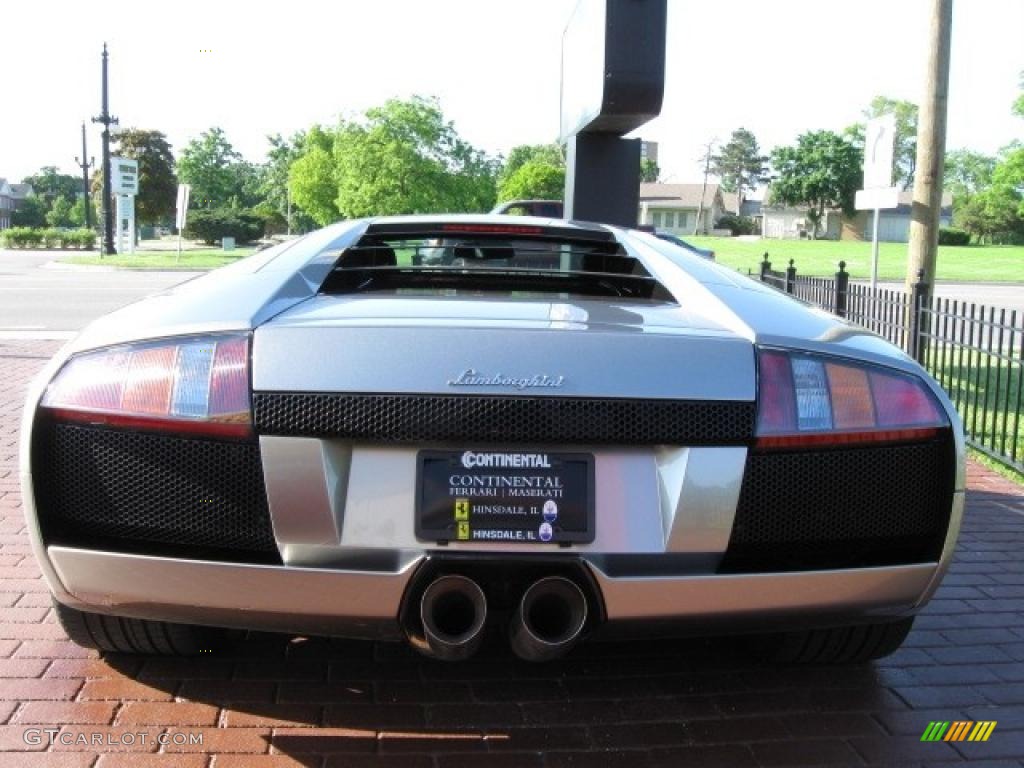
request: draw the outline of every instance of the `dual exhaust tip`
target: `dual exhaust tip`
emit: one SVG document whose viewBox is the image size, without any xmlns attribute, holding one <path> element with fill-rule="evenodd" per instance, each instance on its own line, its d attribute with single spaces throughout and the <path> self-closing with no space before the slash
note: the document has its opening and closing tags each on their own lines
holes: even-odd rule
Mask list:
<svg viewBox="0 0 1024 768">
<path fill-rule="evenodd" d="M 587 600 L 579 586 L 571 580 L 560 576 L 551 576 L 536 581 L 525 591 L 510 622 L 509 639 L 512 650 L 518 657 L 531 661 L 545 661 L 559 657 L 572 648 L 580 637 L 588 616 Z M 458 575 L 446 575 L 436 579 L 425 589 L 420 602 L 420 617 L 423 629 L 423 641 L 415 644 L 422 652 L 440 659 L 456 661 L 468 658 L 480 647 L 487 616 L 487 602 L 483 591 L 474 580 Z"/>
</svg>

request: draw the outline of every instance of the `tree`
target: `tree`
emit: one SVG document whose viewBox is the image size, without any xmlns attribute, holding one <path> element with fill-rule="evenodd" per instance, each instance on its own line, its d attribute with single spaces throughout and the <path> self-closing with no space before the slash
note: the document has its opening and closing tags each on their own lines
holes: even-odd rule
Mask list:
<svg viewBox="0 0 1024 768">
<path fill-rule="evenodd" d="M 955 208 L 967 203 L 973 195 L 980 193 L 990 186 L 997 162 L 996 158 L 966 149 L 949 151 L 946 155 L 944 177 L 945 186 L 953 195 Z"/>
<path fill-rule="evenodd" d="M 202 209 L 212 209 L 227 206 L 240 196 L 244 175 L 231 166 L 244 162 L 241 156 L 231 145 L 221 128 L 213 127 L 202 133 L 198 138 L 190 140 L 184 149 L 178 164 L 178 174 L 182 182 L 191 184 L 190 206 Z"/>
<path fill-rule="evenodd" d="M 121 131 L 115 138 L 115 154 L 138 161 L 139 171 L 139 191 L 135 201 L 136 217 L 140 223 L 153 224 L 174 217 L 178 182 L 175 174 L 173 153 L 165 135 L 161 131 L 131 128 Z"/>
<path fill-rule="evenodd" d="M 368 109 L 362 120 L 342 122 L 334 136 L 333 156 L 336 187 L 335 205 L 344 217 L 451 211 L 485 211 L 494 205 L 496 162 L 459 137 L 451 122 L 446 122 L 436 100 L 416 96 L 407 101 L 393 99 L 378 107 Z"/>
<path fill-rule="evenodd" d="M 640 176 L 640 181 L 650 183 L 657 182 L 660 176 L 660 169 L 656 162 L 648 158 L 641 159 Z"/>
<path fill-rule="evenodd" d="M 531 161 L 539 161 L 564 170 L 565 166 L 564 154 L 560 145 L 553 143 L 551 144 L 517 145 L 511 149 L 508 156 L 504 161 L 498 174 L 498 188 L 517 171 L 522 166 Z"/>
<path fill-rule="evenodd" d="M 338 191 L 333 154 L 333 134 L 315 124 L 303 137 L 297 149 L 297 157 L 291 162 L 288 172 L 288 184 L 292 201 L 303 209 L 319 226 L 324 226 L 343 217 L 336 203 Z"/>
<path fill-rule="evenodd" d="M 51 227 L 70 227 L 73 223 L 71 218 L 72 204 L 65 196 L 58 196 L 54 200 L 50 210 L 46 213 L 45 218 L 46 224 Z"/>
<path fill-rule="evenodd" d="M 47 206 L 43 198 L 35 195 L 30 195 L 19 203 L 18 208 L 11 213 L 11 227 L 28 227 L 37 228 L 46 226 Z"/>
<path fill-rule="evenodd" d="M 31 185 L 35 195 L 42 200 L 47 211 L 51 208 L 55 199 L 59 197 L 63 197 L 68 200 L 74 200 L 76 196 L 82 193 L 81 180 L 75 176 L 59 173 L 55 166 L 44 166 L 37 174 L 23 178 L 23 182 Z"/>
<path fill-rule="evenodd" d="M 910 102 L 879 95 L 874 98 L 868 108 L 862 113 L 865 118 L 871 119 L 892 113 L 895 119 L 894 165 L 893 173 L 894 184 L 908 190 L 913 184 L 916 166 L 917 138 L 918 106 Z M 857 123 L 848 127 L 844 133 L 863 155 L 865 123 Z"/>
<path fill-rule="evenodd" d="M 520 166 L 499 184 L 497 199 L 501 202 L 512 200 L 561 200 L 564 193 L 565 183 L 565 166 L 558 166 L 539 158 L 534 158 Z"/>
<path fill-rule="evenodd" d="M 1020 86 L 1022 93 L 1017 98 L 1012 107 L 1012 111 L 1016 116 L 1024 117 L 1024 71 L 1022 71 L 1020 77 Z"/>
<path fill-rule="evenodd" d="M 299 131 L 288 140 L 279 134 L 274 134 L 267 137 L 271 147 L 267 154 L 267 161 L 259 170 L 259 181 L 258 188 L 262 201 L 256 208 L 266 222 L 271 231 L 297 230 L 306 231 L 316 225 L 313 219 L 304 212 L 294 199 L 290 199 L 289 184 L 289 175 L 292 164 L 300 157 L 306 133 Z"/>
<path fill-rule="evenodd" d="M 768 158 L 762 155 L 755 137 L 750 131 L 741 127 L 732 133 L 729 141 L 721 147 L 719 153 L 711 157 L 711 172 L 721 178 L 721 186 L 725 191 L 737 193 L 737 199 L 741 202 L 744 189 L 754 189 L 764 178 L 767 172 L 766 163 Z"/>
<path fill-rule="evenodd" d="M 862 182 L 861 153 L 851 141 L 831 131 L 824 130 L 805 133 L 799 136 L 795 146 L 775 148 L 771 154 L 771 163 L 778 177 L 773 183 L 771 189 L 773 201 L 789 205 L 803 205 L 808 207 L 808 216 L 813 226 L 813 237 L 817 237 L 826 208 L 840 208 L 848 215 L 854 214 L 854 197 Z"/>
</svg>

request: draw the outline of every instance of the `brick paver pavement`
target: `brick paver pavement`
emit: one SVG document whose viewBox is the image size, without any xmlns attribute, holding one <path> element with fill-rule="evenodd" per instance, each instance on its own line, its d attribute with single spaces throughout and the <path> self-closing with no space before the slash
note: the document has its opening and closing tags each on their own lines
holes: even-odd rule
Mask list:
<svg viewBox="0 0 1024 768">
<path fill-rule="evenodd" d="M 584 645 L 559 664 L 529 665 L 513 659 L 500 642 L 466 663 L 450 665 L 422 659 L 403 646 L 255 634 L 230 655 L 193 659 L 100 657 L 70 644 L 54 620 L 46 590 L 26 542 L 16 476 L 17 425 L 26 381 L 57 347 L 53 342 L 0 342 L 0 751 L 0 766 L 176 767 L 387 766 L 446 768 L 524 766 L 637 766 L 930 765 L 965 761 L 990 768 L 1024 763 L 1024 490 L 976 465 L 970 465 L 968 509 L 956 563 L 903 649 L 879 663 L 849 668 L 763 667 L 730 659 L 705 642 Z M 988 743 L 921 743 L 918 738 L 930 720 L 998 720 Z M 203 745 L 157 744 L 157 737 L 202 733 Z M 60 729 L 70 743 L 48 746 L 45 729 Z M 110 743 L 100 747 L 88 743 L 94 733 Z"/>
</svg>

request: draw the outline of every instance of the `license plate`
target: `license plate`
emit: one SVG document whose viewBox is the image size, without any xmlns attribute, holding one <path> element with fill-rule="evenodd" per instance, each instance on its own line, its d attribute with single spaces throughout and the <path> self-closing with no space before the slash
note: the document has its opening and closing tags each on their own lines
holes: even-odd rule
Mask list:
<svg viewBox="0 0 1024 768">
<path fill-rule="evenodd" d="M 418 454 L 416 532 L 418 539 L 437 542 L 462 541 L 536 544 L 541 543 L 563 544 L 592 542 L 594 537 L 594 460 L 591 454 L 469 450 L 465 451 L 422 451 Z"/>
</svg>

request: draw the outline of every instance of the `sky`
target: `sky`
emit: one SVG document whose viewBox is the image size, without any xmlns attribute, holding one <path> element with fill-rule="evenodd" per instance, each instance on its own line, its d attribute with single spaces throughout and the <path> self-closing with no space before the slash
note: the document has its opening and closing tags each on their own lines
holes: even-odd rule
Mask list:
<svg viewBox="0 0 1024 768">
<path fill-rule="evenodd" d="M 123 126 L 163 130 L 176 152 L 205 129 L 219 124 L 237 149 L 254 163 L 264 160 L 268 134 L 292 132 L 353 115 L 393 97 L 434 94 L 462 137 L 491 154 L 504 153 L 517 144 L 555 141 L 559 130 L 560 36 L 577 0 L 411 0 L 250 2 L 35 0 L 6 3 L 0 18 L 0 45 L 6 66 L 0 106 L 0 176 L 15 182 L 48 164 L 76 174 L 75 157 L 81 154 L 81 122 L 87 121 L 90 156 L 100 156 L 99 127 L 88 122 L 100 109 L 100 51 L 105 41 L 110 49 L 110 107 Z M 659 142 L 659 162 L 664 182 L 700 181 L 702 146 L 742 126 L 753 131 L 765 153 L 810 129 L 841 129 L 858 120 L 875 94 L 919 102 L 927 56 L 928 0 L 702 0 L 668 0 L 666 80 L 663 113 L 631 135 Z M 992 153 L 1016 138 L 1024 141 L 1024 121 L 1009 114 L 1024 66 L 1024 0 L 959 0 L 955 2 L 947 146 Z"/>
</svg>

